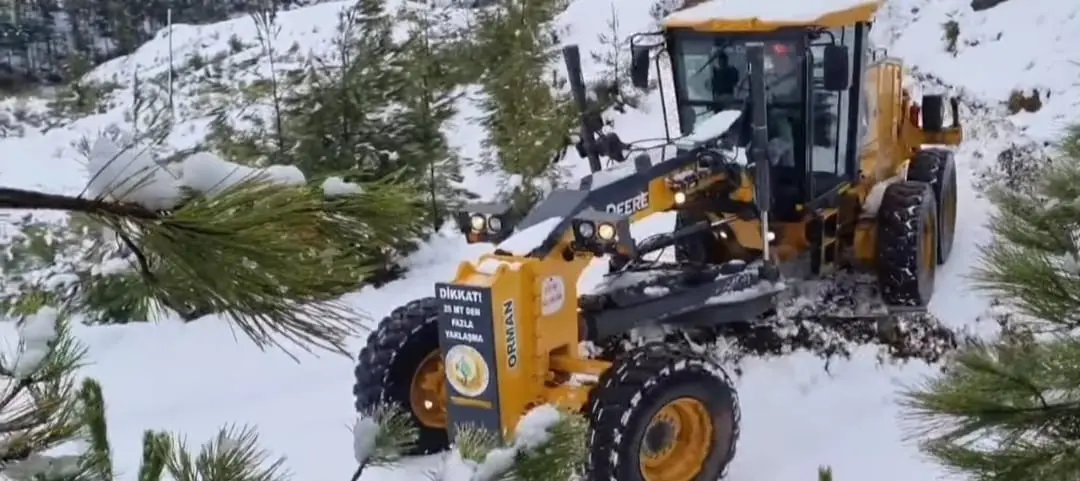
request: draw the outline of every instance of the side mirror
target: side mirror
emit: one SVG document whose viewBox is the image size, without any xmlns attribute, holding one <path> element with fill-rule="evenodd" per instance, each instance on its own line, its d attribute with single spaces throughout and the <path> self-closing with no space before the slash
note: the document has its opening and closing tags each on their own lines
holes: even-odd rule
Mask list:
<svg viewBox="0 0 1080 481">
<path fill-rule="evenodd" d="M 824 77 L 824 89 L 828 91 L 837 92 L 848 90 L 851 82 L 850 62 L 848 47 L 838 45 L 826 45 L 824 51 L 823 63 Z"/>
<path fill-rule="evenodd" d="M 639 89 L 647 89 L 648 87 L 651 51 L 650 47 L 638 46 L 631 46 L 631 77 L 632 85 Z"/>
</svg>

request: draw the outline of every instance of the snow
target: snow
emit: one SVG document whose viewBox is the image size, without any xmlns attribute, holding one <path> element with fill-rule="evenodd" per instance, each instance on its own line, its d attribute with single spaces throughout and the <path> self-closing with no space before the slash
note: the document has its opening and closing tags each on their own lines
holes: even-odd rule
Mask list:
<svg viewBox="0 0 1080 481">
<path fill-rule="evenodd" d="M 498 244 L 497 249 L 502 251 L 509 252 L 518 256 L 526 256 L 542 245 L 555 228 L 563 221 L 563 217 L 551 217 L 526 228 L 516 232 Z"/>
<path fill-rule="evenodd" d="M 689 148 L 703 142 L 707 142 L 715 139 L 726 133 L 731 126 L 741 117 L 742 113 L 740 110 L 725 110 L 719 112 L 698 124 L 690 134 L 678 140 L 677 145 L 685 145 Z"/>
<path fill-rule="evenodd" d="M 737 303 L 759 297 L 763 295 L 775 293 L 782 291 L 786 288 L 785 283 L 775 283 L 768 281 L 763 281 L 755 285 L 747 288 L 720 294 L 709 298 L 706 303 L 711 305 Z"/>
<path fill-rule="evenodd" d="M 363 191 L 358 184 L 344 181 L 342 178 L 334 176 L 325 179 L 321 187 L 325 195 L 329 197 L 335 197 L 359 194 Z"/>
<path fill-rule="evenodd" d="M 230 162 L 212 153 L 200 152 L 183 159 L 179 165 L 181 185 L 200 193 L 211 196 L 219 194 L 244 182 L 253 181 L 260 181 L 289 186 L 303 185 L 306 181 L 303 173 L 293 166 L 274 165 L 263 168 L 254 168 Z"/>
<path fill-rule="evenodd" d="M 110 137 L 102 135 L 89 150 L 87 167 L 89 180 L 86 187 L 86 193 L 95 198 L 113 198 L 137 203 L 153 210 L 163 210 L 176 206 L 181 197 L 180 186 L 174 177 L 167 171 L 154 163 L 151 156 L 128 147 L 129 141 L 123 147 Z"/>
<path fill-rule="evenodd" d="M 52 351 L 53 345 L 59 335 L 58 324 L 59 312 L 54 308 L 46 307 L 33 314 L 25 317 L 21 322 L 18 330 L 20 341 L 20 349 L 14 365 L 10 369 L 16 379 L 27 379 L 41 369 L 43 363 Z"/>
<path fill-rule="evenodd" d="M 709 0 L 693 7 L 669 15 L 664 22 L 686 22 L 693 21 L 757 19 L 763 22 L 809 22 L 820 18 L 830 13 L 879 4 L 881 0 L 816 0 L 811 2 L 800 0 L 782 0 L 769 3 L 768 10 L 764 11 L 760 0 Z"/>
<path fill-rule="evenodd" d="M 214 437 L 223 424 L 258 425 L 262 443 L 275 454 L 285 455 L 296 479 L 344 479 L 355 469 L 352 434 L 343 426 L 355 417 L 351 392 L 354 360 L 344 357 L 301 355 L 299 363 L 283 353 L 265 352 L 235 336 L 227 324 L 211 316 L 195 322 L 90 327 L 73 323 L 72 332 L 87 346 L 89 363 L 82 372 L 99 380 L 104 390 L 116 469 L 125 481 L 138 472 L 140 442 L 145 429 L 174 430 L 194 443 Z M 959 197 L 956 243 L 950 261 L 939 269 L 931 312 L 953 326 L 991 332 L 974 322 L 990 310 L 990 300 L 972 288 L 968 277 L 979 256 L 979 246 L 989 240 L 985 224 L 992 210 L 971 186 L 1001 151 L 1013 145 L 1054 139 L 1080 108 L 1080 69 L 1072 47 L 1080 43 L 1079 4 L 1057 0 L 1010 0 L 988 11 L 972 12 L 968 0 L 890 0 L 881 12 L 873 34 L 878 45 L 915 66 L 923 89 L 944 89 L 963 94 L 967 142 L 957 150 Z M 897 386 L 914 383 L 936 370 L 926 365 L 878 366 L 873 348 L 856 352 L 851 361 L 833 361 L 825 374 L 820 360 L 808 354 L 746 361 L 737 385 L 742 403 L 742 437 L 729 479 L 797 480 L 811 476 L 821 464 L 831 465 L 839 479 L 957 479 L 920 455 L 913 444 L 906 441 L 896 397 Z M 124 123 L 131 96 L 129 81 L 135 71 L 155 75 L 167 71 L 167 38 L 162 34 L 132 55 L 104 65 L 91 75 L 124 83 L 107 110 L 42 132 L 29 128 L 23 136 L 0 138 L 0 148 L 9 155 L 0 158 L 0 185 L 74 194 L 88 187 L 84 160 L 75 145 L 82 138 L 94 139 L 105 126 Z M 369 288 L 346 296 L 345 301 L 367 312 L 374 322 L 408 300 L 430 295 L 433 283 L 453 278 L 460 262 L 491 251 L 490 244 L 467 245 L 458 232 L 439 234 L 406 261 L 411 274 L 378 290 Z M 303 50 L 327 49 L 338 10 L 350 2 L 332 2 L 279 14 L 282 32 L 274 43 L 283 51 L 296 41 Z M 178 26 L 172 31 L 177 65 L 196 52 L 208 57 L 227 50 L 233 33 L 249 44 L 257 44 L 250 18 L 203 26 Z M 592 51 L 612 7 L 611 1 L 574 0 L 559 22 L 570 29 L 562 38 Z M 199 84 L 193 79 L 179 85 L 177 126 L 168 139 L 173 150 L 190 148 L 204 137 L 209 120 L 197 109 Z M 664 136 L 659 94 L 644 98 L 643 108 L 614 118 L 614 128 L 625 141 Z M 736 11 L 748 0 L 725 0 L 730 15 L 784 18 L 813 14 L 811 6 L 830 5 L 834 0 L 753 2 L 754 10 Z M 367 469 L 360 481 L 413 481 L 442 464 L 438 456 L 411 460 L 396 470 Z M 452 144 L 474 159 L 486 134 L 471 120 L 479 114 L 467 108 L 456 119 Z M 619 0 L 617 14 L 625 33 L 651 29 L 648 0 Z M 1012 89 L 1039 89 L 1045 101 L 1041 111 L 1008 116 L 1000 106 Z M 674 216 L 663 213 L 633 224 L 636 239 L 671 228 Z M 601 282 L 608 266 L 598 259 L 578 283 L 579 292 L 590 292 Z M 944 52 L 941 23 L 951 19 L 960 25 L 957 54 Z M 466 173 L 467 185 L 489 198 L 495 181 L 475 171 Z M 587 164 L 573 154 L 558 165 L 576 177 L 588 173 Z M 98 185 L 99 193 L 129 190 L 112 182 L 130 177 L 117 170 Z M 11 234 L 9 220 L 25 212 L 1 212 L 0 239 Z M 0 338 L 8 344 L 18 337 L 14 323 L 2 323 Z M 231 67 L 251 57 L 254 46 L 229 59 Z M 350 348 L 356 353 L 365 339 L 350 339 Z M 598 67 L 587 63 L 584 75 L 594 75 Z M 39 213 L 35 217 L 54 220 L 56 213 Z M 26 108 L 39 108 L 44 102 L 32 100 Z M 476 101 L 476 92 L 467 92 L 467 102 Z"/>
<path fill-rule="evenodd" d="M 380 428 L 376 420 L 371 417 L 362 415 L 358 417 L 352 429 L 354 444 L 353 450 L 356 463 L 361 466 L 365 466 L 374 454 L 376 447 L 376 443 Z"/>
<path fill-rule="evenodd" d="M 114 139 L 103 135 L 96 140 L 89 152 L 87 193 L 96 198 L 106 198 L 135 203 L 152 210 L 166 210 L 178 206 L 183 198 L 184 188 L 206 195 L 216 195 L 247 181 L 269 182 L 287 186 L 303 185 L 306 181 L 304 174 L 295 166 L 273 165 L 262 168 L 254 168 L 227 161 L 212 153 L 206 152 L 194 153 L 168 168 L 157 164 L 149 151 L 132 148 L 129 140 L 122 147 Z M 331 184 L 335 189 L 331 195 L 339 195 L 349 186 L 339 179 L 337 184 Z"/>
</svg>

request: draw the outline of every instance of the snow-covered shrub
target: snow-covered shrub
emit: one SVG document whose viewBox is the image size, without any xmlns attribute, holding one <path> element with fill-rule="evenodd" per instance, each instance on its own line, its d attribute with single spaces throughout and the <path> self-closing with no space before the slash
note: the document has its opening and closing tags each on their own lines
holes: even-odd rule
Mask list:
<svg viewBox="0 0 1080 481">
<path fill-rule="evenodd" d="M 509 479 L 520 481 L 560 481 L 573 479 L 583 472 L 587 455 L 586 438 L 587 423 L 581 416 L 567 414 L 550 405 L 542 405 L 532 409 L 518 422 L 514 442 L 503 446 L 491 432 L 467 428 L 457 431 L 452 450 L 444 454 L 440 467 L 429 476 L 434 481 L 495 481 Z M 355 458 L 359 466 L 352 479 L 357 480 L 366 467 L 391 465 L 401 459 L 400 453 L 416 439 L 416 431 L 408 417 L 394 407 L 379 407 L 372 412 L 361 414 L 353 428 Z"/>
<path fill-rule="evenodd" d="M 436 477 L 437 481 L 496 481 L 506 479 L 533 481 L 570 480 L 583 472 L 587 456 L 587 424 L 583 417 L 564 413 L 550 405 L 542 405 L 531 409 L 518 423 L 514 440 L 510 445 L 499 446 L 488 433 L 466 430 L 456 436 L 454 449 L 446 455 Z"/>
<path fill-rule="evenodd" d="M 34 312 L 43 305 L 57 305 L 61 298 L 76 296 L 84 300 L 85 310 L 81 312 L 89 323 L 121 323 L 146 320 L 149 314 L 147 303 L 130 301 L 149 298 L 148 288 L 136 272 L 128 268 L 129 263 L 124 251 L 114 235 L 94 224 L 85 215 L 75 214 L 64 219 L 53 221 L 37 219 L 28 215 L 11 223 L 12 235 L 0 244 L 0 315 L 19 315 Z M 134 292 L 142 292 L 143 296 L 133 296 Z"/>
</svg>

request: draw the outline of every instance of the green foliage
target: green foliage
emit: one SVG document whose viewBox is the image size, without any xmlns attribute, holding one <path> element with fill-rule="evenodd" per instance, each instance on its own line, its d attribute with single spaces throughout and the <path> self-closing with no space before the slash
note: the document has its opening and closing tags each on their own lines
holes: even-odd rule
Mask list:
<svg viewBox="0 0 1080 481">
<path fill-rule="evenodd" d="M 145 289 L 114 289 L 117 304 L 146 302 L 158 309 L 170 308 L 184 314 L 194 307 L 221 314 L 237 322 L 238 328 L 261 346 L 276 345 L 283 339 L 308 347 L 320 347 L 343 352 L 345 339 L 359 328 L 365 317 L 330 296 L 351 291 L 364 276 L 381 266 L 355 254 L 356 248 L 386 242 L 396 233 L 368 224 L 374 211 L 390 216 L 415 216 L 415 207 L 405 200 L 417 195 L 400 183 L 367 183 L 361 191 L 333 197 L 323 192 L 318 181 L 306 186 L 282 186 L 251 177 L 212 196 L 190 195 L 179 208 L 169 212 L 148 211 L 139 206 L 0 188 L 0 207 L 31 209 L 62 209 L 87 214 L 95 224 L 109 228 L 129 251 L 133 268 L 145 285 Z M 62 289 L 43 299 L 74 303 L 78 309 L 85 309 L 85 297 Z"/>
<path fill-rule="evenodd" d="M 106 419 L 105 401 L 99 382 L 86 378 L 75 388 L 75 374 L 86 352 L 71 336 L 63 316 L 56 318 L 57 334 L 39 369 L 28 377 L 17 375 L 12 367 L 22 361 L 25 351 L 14 358 L 0 357 L 0 377 L 4 377 L 7 385 L 0 396 L 0 413 L 5 419 L 0 432 L 0 474 L 17 481 L 114 481 L 122 475 L 114 469 Z M 138 481 L 161 481 L 165 479 L 180 481 L 284 481 L 288 474 L 283 468 L 284 458 L 271 459 L 268 453 L 259 447 L 256 433 L 253 429 L 228 426 L 193 453 L 184 441 L 168 433 L 147 430 L 144 434 L 141 461 L 137 475 Z M 84 451 L 75 455 L 53 456 L 42 453 L 74 440 L 82 441 Z M 53 315 L 40 310 L 36 315 Z"/>
<path fill-rule="evenodd" d="M 818 470 L 818 481 L 833 481 L 833 475 L 832 468 L 828 466 L 821 466 Z"/>
<path fill-rule="evenodd" d="M 958 39 L 960 33 L 958 21 L 950 20 L 942 24 L 944 32 L 943 37 L 945 44 L 945 51 L 953 55 L 957 55 Z"/>
<path fill-rule="evenodd" d="M 1080 343 L 1074 332 L 1080 321 L 1080 200 L 1080 128 L 1072 128 L 1061 144 L 1061 157 L 1041 173 L 1033 189 L 1015 191 L 996 186 L 988 192 L 998 211 L 991 220 L 995 240 L 983 249 L 983 262 L 975 277 L 977 285 L 1000 299 L 1013 313 L 1004 319 L 1002 336 L 990 342 L 974 343 L 959 352 L 942 374 L 906 391 L 903 402 L 927 453 L 951 470 L 985 481 L 1061 481 L 1075 479 L 1080 472 Z"/>
<path fill-rule="evenodd" d="M 587 436 L 587 422 L 582 416 L 564 415 L 559 421 L 548 429 L 549 437 L 539 446 L 530 446 L 526 449 L 522 449 L 516 457 L 511 473 L 512 478 L 524 481 L 543 481 L 557 479 L 571 479 L 574 475 L 582 472 L 588 455 Z"/>
<path fill-rule="evenodd" d="M 71 83 L 59 90 L 58 94 L 50 103 L 49 107 L 55 115 L 67 118 L 81 117 L 104 112 L 109 95 L 119 89 L 120 85 L 114 82 L 96 82 L 85 80 L 80 80 Z"/>
<path fill-rule="evenodd" d="M 557 55 L 557 36 L 552 29 L 553 18 L 566 7 L 564 0 L 544 0 L 533 2 L 504 2 L 495 7 L 479 11 L 476 30 L 478 48 L 484 58 L 492 59 L 480 82 L 486 94 L 480 105 L 484 114 L 480 121 L 490 134 L 484 144 L 486 161 L 508 173 L 520 177 L 521 195 L 527 198 L 536 198 L 537 181 L 553 177 L 552 164 L 555 157 L 567 145 L 567 137 L 574 124 L 575 110 L 567 95 L 559 93 L 563 86 L 556 73 L 549 70 Z"/>
<path fill-rule="evenodd" d="M 36 316 L 43 316 L 40 322 L 52 322 L 55 329 L 54 341 L 44 357 L 35 360 L 27 351 L 25 343 L 21 342 L 17 353 L 0 352 L 0 413 L 5 421 L 0 424 L 0 467 L 13 460 L 22 459 L 60 445 L 78 434 L 82 427 L 81 413 L 74 402 L 77 390 L 71 372 L 82 366 L 85 349 L 71 337 L 66 318 L 54 308 L 45 308 L 18 318 L 17 323 L 37 321 Z M 19 370 L 24 363 L 39 361 L 33 370 Z"/>
<path fill-rule="evenodd" d="M 1080 259 L 1080 190 L 1080 127 L 1073 126 L 1062 143 L 1060 160 L 1045 168 L 1034 182 L 1035 190 L 1022 192 L 1000 187 L 993 188 L 987 193 L 999 210 L 991 222 L 997 241 L 984 249 L 985 261 L 977 276 L 980 285 L 1005 300 L 1025 314 L 1038 318 L 1037 324 L 1055 326 L 1066 329 L 1080 323 L 1080 280 L 1076 267 Z"/>
<path fill-rule="evenodd" d="M 475 481 L 515 480 L 520 481 L 552 481 L 576 479 L 584 471 L 587 454 L 586 435 L 588 422 L 578 414 L 557 413 L 551 406 L 541 406 L 539 410 L 551 410 L 538 417 L 535 409 L 524 417 L 518 428 L 519 436 L 513 443 L 503 444 L 496 434 L 486 430 L 465 427 L 456 430 L 452 451 L 444 456 L 441 466 L 428 475 L 433 481 L 459 481 L 466 478 Z M 411 416 L 395 406 L 383 405 L 361 414 L 353 430 L 358 468 L 352 479 L 356 481 L 367 468 L 377 466 L 393 466 L 402 459 L 401 454 L 415 443 L 418 433 Z"/>
<path fill-rule="evenodd" d="M 558 418 L 527 427 L 541 416 L 537 409 L 555 409 L 548 406 L 541 406 L 528 413 L 518 425 L 518 436 L 512 443 L 503 445 L 491 432 L 467 428 L 457 431 L 454 442 L 454 451 L 446 457 L 440 470 L 430 476 L 437 481 L 450 481 L 467 478 L 476 481 L 514 480 L 521 481 L 543 481 L 575 479 L 584 472 L 588 452 L 587 441 L 587 421 L 578 414 L 559 413 Z"/>
<path fill-rule="evenodd" d="M 366 0 L 342 11 L 331 53 L 305 58 L 303 70 L 281 77 L 272 76 L 259 84 L 267 88 L 244 90 L 252 102 L 268 104 L 273 113 L 267 119 L 253 119 L 243 132 L 221 119 L 215 123 L 212 144 L 230 160 L 246 165 L 291 164 L 312 176 L 336 176 L 362 185 L 365 191 L 381 186 L 397 190 L 401 208 L 369 210 L 361 220 L 372 226 L 379 241 L 355 245 L 351 252 L 361 258 L 390 265 L 416 248 L 417 242 L 439 227 L 446 213 L 470 194 L 460 187 L 460 160 L 442 130 L 454 115 L 461 82 L 469 77 L 459 53 L 468 41 L 463 30 L 450 20 L 448 11 L 408 2 L 395 11 L 388 11 L 383 0 Z M 257 22 L 264 38 L 273 35 L 273 20 L 265 17 Z M 263 58 L 275 71 L 273 50 L 263 41 Z M 405 27 L 406 39 L 394 39 L 394 26 Z"/>
<path fill-rule="evenodd" d="M 59 305 L 65 298 L 85 307 L 80 313 L 89 323 L 122 323 L 145 320 L 149 317 L 149 289 L 134 270 L 114 268 L 129 265 L 130 261 L 123 259 L 118 244 L 84 215 L 74 215 L 62 220 L 49 222 L 27 215 L 12 223 L 15 233 L 0 245 L 0 279 L 5 287 L 0 292 L 0 315 L 28 315 L 47 305 Z M 103 272 L 104 265 L 109 272 Z"/>
</svg>

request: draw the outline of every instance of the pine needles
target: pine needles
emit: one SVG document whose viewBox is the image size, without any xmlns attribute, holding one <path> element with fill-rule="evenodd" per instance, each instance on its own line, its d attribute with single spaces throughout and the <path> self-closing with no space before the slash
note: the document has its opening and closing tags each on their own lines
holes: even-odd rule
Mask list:
<svg viewBox="0 0 1080 481">
<path fill-rule="evenodd" d="M 1000 298 L 1013 311 L 1003 324 L 1002 336 L 989 342 L 972 343 L 957 354 L 942 373 L 903 393 L 902 404 L 912 425 L 911 435 L 920 440 L 924 451 L 950 470 L 983 481 L 1063 481 L 1076 479 L 1080 471 L 1080 339 L 1075 334 L 1080 322 L 1080 200 L 1080 128 L 1073 128 L 1061 145 L 1062 156 L 1051 166 L 1043 166 L 1033 190 L 991 189 L 990 196 L 998 210 L 991 225 L 995 236 L 992 244 L 984 248 L 982 263 L 974 278 L 978 286 Z"/>
</svg>

